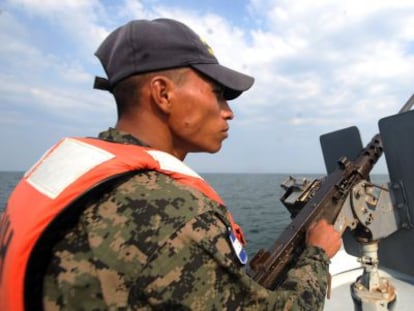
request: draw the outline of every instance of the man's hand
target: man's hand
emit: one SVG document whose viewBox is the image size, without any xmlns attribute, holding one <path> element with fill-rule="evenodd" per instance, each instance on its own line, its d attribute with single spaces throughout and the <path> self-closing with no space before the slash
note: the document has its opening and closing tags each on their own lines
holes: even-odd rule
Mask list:
<svg viewBox="0 0 414 311">
<path fill-rule="evenodd" d="M 336 231 L 332 225 L 329 225 L 325 219 L 322 219 L 315 223 L 310 226 L 307 232 L 306 243 L 309 245 L 318 247 L 323 249 L 326 253 L 329 258 L 332 258 L 337 252 L 340 248 L 342 243 L 341 235 Z"/>
</svg>

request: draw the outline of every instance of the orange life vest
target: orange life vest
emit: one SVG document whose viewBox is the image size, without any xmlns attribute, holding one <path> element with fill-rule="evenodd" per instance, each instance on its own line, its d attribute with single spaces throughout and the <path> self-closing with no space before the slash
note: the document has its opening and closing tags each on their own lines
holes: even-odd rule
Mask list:
<svg viewBox="0 0 414 311">
<path fill-rule="evenodd" d="M 154 170 L 170 176 L 179 182 L 199 190 L 212 200 L 223 204 L 220 197 L 208 183 L 182 162 L 169 154 L 153 149 L 135 145 L 115 143 L 92 138 L 65 138 L 49 150 L 24 176 L 11 195 L 6 208 L 0 220 L 0 311 L 21 311 L 31 309 L 41 309 L 30 297 L 35 290 L 41 296 L 43 271 L 32 262 L 36 254 L 44 253 L 44 246 L 49 243 L 51 235 L 56 235 L 73 212 L 81 197 L 90 197 L 95 189 L 101 189 L 101 185 L 110 185 L 118 177 L 141 170 Z M 235 223 L 229 213 L 228 218 L 234 232 L 241 243 L 246 244 L 240 226 Z M 58 226 L 57 218 L 62 220 Z M 48 258 L 40 258 L 44 262 Z"/>
</svg>

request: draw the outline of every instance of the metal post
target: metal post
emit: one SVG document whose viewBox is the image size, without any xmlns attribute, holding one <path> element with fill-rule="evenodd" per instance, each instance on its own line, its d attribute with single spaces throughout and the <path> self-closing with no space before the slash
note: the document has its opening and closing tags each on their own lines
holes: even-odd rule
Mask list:
<svg viewBox="0 0 414 311">
<path fill-rule="evenodd" d="M 351 292 L 354 304 L 354 311 L 391 311 L 394 309 L 396 302 L 396 294 L 395 289 L 391 283 L 386 278 L 380 277 L 378 269 L 378 242 L 374 241 L 366 244 L 362 244 L 362 256 L 360 257 L 360 261 L 364 270 L 362 275 L 351 285 Z"/>
</svg>

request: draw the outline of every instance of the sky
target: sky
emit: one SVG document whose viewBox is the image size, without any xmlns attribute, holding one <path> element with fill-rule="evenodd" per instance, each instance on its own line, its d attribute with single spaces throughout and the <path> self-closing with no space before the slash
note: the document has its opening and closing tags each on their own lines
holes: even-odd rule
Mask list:
<svg viewBox="0 0 414 311">
<path fill-rule="evenodd" d="M 2 143 L 0 155 L 0 171 L 25 171 L 52 145 L 65 136 L 95 136 L 101 131 L 116 124 L 115 104 L 110 93 L 92 89 L 95 75 L 102 76 L 104 72 L 94 53 L 101 42 L 112 30 L 134 19 L 174 18 L 188 25 L 209 43 L 221 64 L 255 77 L 255 83 L 251 89 L 229 103 L 236 116 L 230 123 L 230 135 L 218 154 L 190 154 L 185 161 L 198 172 L 298 173 L 324 173 L 325 169 L 319 141 L 320 135 L 351 126 L 359 127 L 364 146 L 378 131 L 378 122 L 381 118 L 395 114 L 414 92 L 414 1 L 354 0 L 341 1 L 271 0 L 143 0 L 0 0 L 0 139 Z M 385 161 L 381 160 L 373 171 L 379 173 L 387 173 Z"/>
</svg>

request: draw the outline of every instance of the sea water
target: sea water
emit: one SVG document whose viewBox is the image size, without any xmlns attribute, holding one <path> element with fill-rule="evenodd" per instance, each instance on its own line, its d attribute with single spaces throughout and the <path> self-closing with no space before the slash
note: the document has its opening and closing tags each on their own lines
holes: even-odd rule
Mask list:
<svg viewBox="0 0 414 311">
<path fill-rule="evenodd" d="M 201 174 L 216 190 L 220 195 L 231 212 L 236 222 L 242 227 L 248 242 L 246 248 L 246 250 L 250 258 L 261 248 L 265 249 L 270 247 L 290 222 L 290 214 L 279 200 L 285 191 L 279 185 L 290 175 L 282 174 L 217 174 L 209 173 L 207 174 Z M 11 192 L 23 174 L 22 172 L 0 172 L 0 212 L 5 206 L 8 198 Z M 296 177 L 305 177 L 309 179 L 320 178 L 322 175 L 295 174 Z M 377 176 L 376 179 L 383 182 L 386 176 Z"/>
</svg>

